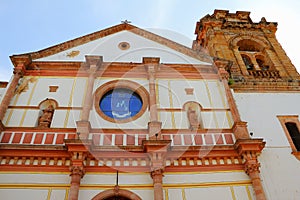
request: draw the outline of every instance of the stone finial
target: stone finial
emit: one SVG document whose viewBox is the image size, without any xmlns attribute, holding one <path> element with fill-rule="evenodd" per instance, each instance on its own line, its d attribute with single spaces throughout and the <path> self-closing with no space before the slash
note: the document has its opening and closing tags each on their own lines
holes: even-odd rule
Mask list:
<svg viewBox="0 0 300 200">
<path fill-rule="evenodd" d="M 265 23 L 263 24 L 267 23 L 267 21 L 265 17 L 262 17 L 260 21 L 260 23 Z"/>
</svg>

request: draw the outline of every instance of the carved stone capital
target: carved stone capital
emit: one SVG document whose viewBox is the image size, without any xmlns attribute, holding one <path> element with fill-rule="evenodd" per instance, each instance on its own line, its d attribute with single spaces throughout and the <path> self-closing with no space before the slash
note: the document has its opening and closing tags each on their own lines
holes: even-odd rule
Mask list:
<svg viewBox="0 0 300 200">
<path fill-rule="evenodd" d="M 24 73 L 24 70 L 16 68 L 14 68 L 13 73 L 14 75 L 18 77 L 22 77 Z"/>
<path fill-rule="evenodd" d="M 155 79 L 155 76 L 159 68 L 159 66 L 160 58 L 156 57 L 143 57 L 143 63 L 145 66 L 147 73 L 148 71 L 148 76 L 149 80 Z"/>
<path fill-rule="evenodd" d="M 162 183 L 163 175 L 164 177 L 163 172 L 165 170 L 161 169 L 155 169 L 157 170 L 151 171 L 151 178 L 152 178 L 154 183 Z"/>
<path fill-rule="evenodd" d="M 85 58 L 86 62 L 83 64 L 84 70 L 85 68 L 90 75 L 94 75 L 95 73 L 99 68 L 102 65 L 103 61 L 103 57 L 101 56 L 92 56 L 86 55 Z"/>
<path fill-rule="evenodd" d="M 219 76 L 223 79 L 228 80 L 229 78 L 229 73 L 227 71 L 230 67 L 232 64 L 232 63 L 226 60 L 223 60 L 218 59 L 214 60 L 214 62 L 215 65 L 218 69 Z"/>
<path fill-rule="evenodd" d="M 265 142 L 262 140 L 264 139 L 239 139 L 235 142 L 234 146 L 238 154 L 244 157 L 245 160 L 256 158 L 260 154 L 263 149 L 265 145 Z"/>
<path fill-rule="evenodd" d="M 145 152 L 147 152 L 150 159 L 151 163 L 150 162 L 151 171 L 162 170 L 165 168 L 165 161 L 167 153 L 169 150 L 171 141 L 169 140 L 144 140 L 143 143 L 143 147 Z"/>
<path fill-rule="evenodd" d="M 246 160 L 245 165 L 245 170 L 246 174 L 250 175 L 249 176 L 254 173 L 260 173 L 259 167 L 260 169 L 260 163 L 256 160 L 258 159 L 249 159 L 251 160 Z"/>
<path fill-rule="evenodd" d="M 70 168 L 70 172 L 71 172 L 70 176 L 77 175 L 81 177 L 82 179 L 83 175 L 84 177 L 85 171 L 83 166 L 71 166 Z"/>
</svg>

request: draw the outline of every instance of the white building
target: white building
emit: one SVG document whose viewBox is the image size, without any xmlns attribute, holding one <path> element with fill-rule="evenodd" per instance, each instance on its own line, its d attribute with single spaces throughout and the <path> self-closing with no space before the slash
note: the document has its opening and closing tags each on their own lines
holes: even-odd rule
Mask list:
<svg viewBox="0 0 300 200">
<path fill-rule="evenodd" d="M 258 23 L 253 23 L 248 12 L 231 13 L 221 10 L 215 10 L 214 14 L 203 17 L 197 24 L 195 32 L 197 36 L 191 48 L 182 45 L 129 24 L 124 23 L 35 52 L 10 56 L 14 66 L 14 74 L 8 85 L 1 83 L 0 130 L 0 195 L 8 200 L 24 198 L 29 199 L 48 199 L 139 200 L 154 200 L 243 199 L 300 199 L 298 177 L 300 173 L 299 155 L 300 145 L 299 132 L 300 94 L 299 75 L 275 37 L 277 23 L 267 22 L 264 18 Z"/>
</svg>

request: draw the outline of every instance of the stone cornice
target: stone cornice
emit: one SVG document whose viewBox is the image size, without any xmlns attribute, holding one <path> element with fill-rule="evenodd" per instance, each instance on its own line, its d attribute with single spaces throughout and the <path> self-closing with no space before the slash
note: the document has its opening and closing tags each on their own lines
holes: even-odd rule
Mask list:
<svg viewBox="0 0 300 200">
<path fill-rule="evenodd" d="M 77 46 L 82 45 L 100 38 L 102 38 L 115 33 L 126 30 L 138 35 L 166 46 L 174 50 L 202 61 L 210 63 L 212 59 L 208 55 L 202 52 L 197 52 L 185 46 L 173 41 L 145 30 L 139 28 L 135 26 L 128 24 L 120 24 L 115 26 L 102 30 L 80 37 L 56 45 L 39 51 L 28 53 L 18 55 L 14 55 L 10 56 L 11 60 L 15 66 L 20 62 L 28 61 L 28 65 L 32 60 L 40 59 L 38 58 L 46 57 Z"/>
</svg>

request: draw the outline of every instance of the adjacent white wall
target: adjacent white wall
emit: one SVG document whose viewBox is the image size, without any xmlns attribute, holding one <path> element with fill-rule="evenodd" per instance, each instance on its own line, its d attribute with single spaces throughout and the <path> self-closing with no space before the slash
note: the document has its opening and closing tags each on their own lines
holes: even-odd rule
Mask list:
<svg viewBox="0 0 300 200">
<path fill-rule="evenodd" d="M 248 122 L 248 130 L 254 133 L 253 138 L 263 138 L 266 142 L 266 146 L 259 158 L 261 165 L 261 176 L 263 185 L 268 198 L 273 200 L 290 199 L 299 199 L 300 195 L 299 185 L 300 169 L 300 161 L 298 160 L 291 154 L 292 150 L 281 125 L 276 115 L 300 115 L 300 108 L 299 104 L 300 100 L 300 93 L 235 93 L 234 95 L 239 112 L 243 121 Z"/>
</svg>

